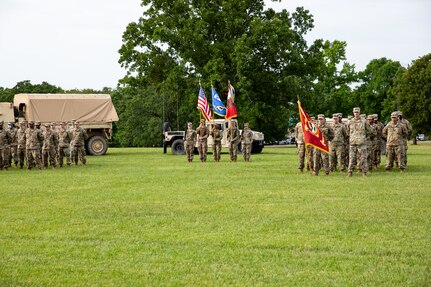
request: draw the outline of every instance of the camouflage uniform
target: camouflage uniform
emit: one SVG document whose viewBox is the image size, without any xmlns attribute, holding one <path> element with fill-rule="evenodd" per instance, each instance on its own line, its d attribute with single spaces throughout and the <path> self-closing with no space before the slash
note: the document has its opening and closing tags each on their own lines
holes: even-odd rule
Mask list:
<svg viewBox="0 0 431 287">
<path fill-rule="evenodd" d="M 78 157 L 82 164 L 84 165 L 86 164 L 85 151 L 85 140 L 87 139 L 87 135 L 85 130 L 81 128 L 78 122 L 76 122 L 76 126 L 75 127 L 72 131 L 72 135 L 73 149 L 73 161 L 77 166 L 78 162 Z"/>
<path fill-rule="evenodd" d="M 381 155 L 382 137 L 382 133 L 384 126 L 381 122 L 378 121 L 378 115 L 376 114 L 374 114 L 374 120 L 376 128 L 376 138 L 374 150 L 374 164 L 376 168 L 379 166 L 380 166 L 381 160 Z"/>
<path fill-rule="evenodd" d="M 21 122 L 20 125 L 20 127 L 17 132 L 17 155 L 20 168 L 21 170 L 23 167 L 25 162 L 26 156 L 26 122 Z"/>
<path fill-rule="evenodd" d="M 369 171 L 371 171 L 373 167 L 374 163 L 374 153 L 375 155 L 374 147 L 376 143 L 377 131 L 377 127 L 374 123 L 374 117 L 370 114 L 367 118 L 370 129 L 370 132 L 367 136 L 367 159 L 368 167 Z"/>
<path fill-rule="evenodd" d="M 329 160 L 329 154 L 318 149 L 314 149 L 314 173 L 317 177 L 321 168 L 322 163 L 323 164 L 325 171 L 325 175 L 329 175 L 330 171 Z M 324 115 L 318 115 L 318 121 L 319 119 L 318 127 L 323 137 L 328 144 L 331 140 L 332 140 L 334 136 L 334 132 L 331 125 L 325 122 L 324 123 L 325 118 Z"/>
<path fill-rule="evenodd" d="M 40 151 L 41 146 L 43 143 L 43 135 L 40 129 L 35 128 L 34 123 L 35 122 L 29 122 L 29 128 L 26 129 L 26 141 L 27 159 L 28 169 L 32 169 L 35 166 L 41 169 L 42 167 Z"/>
<path fill-rule="evenodd" d="M 302 126 L 301 122 L 298 122 L 295 127 L 294 130 L 294 134 L 296 141 L 297 145 L 298 161 L 298 169 L 302 172 L 304 168 L 305 148 L 304 136 L 303 133 Z"/>
<path fill-rule="evenodd" d="M 201 120 L 201 124 L 200 125 L 196 130 L 196 134 L 198 138 L 198 149 L 201 162 L 206 162 L 207 154 L 207 148 L 208 148 L 207 144 L 207 140 L 209 136 L 209 131 L 205 124 L 204 120 Z"/>
<path fill-rule="evenodd" d="M 196 132 L 193 130 L 192 125 L 190 122 L 188 125 L 188 129 L 186 130 L 184 138 L 185 146 L 186 153 L 188 162 L 192 162 L 194 154 L 194 149 L 196 141 Z"/>
<path fill-rule="evenodd" d="M 247 161 L 247 163 L 250 159 L 251 150 L 253 139 L 253 134 L 249 127 L 248 123 L 244 123 L 244 128 L 241 134 L 241 145 L 244 161 Z"/>
<path fill-rule="evenodd" d="M 401 158 L 404 162 L 404 165 L 406 168 L 407 164 L 407 158 L 408 142 L 408 138 L 412 131 L 412 127 L 409 121 L 408 120 L 403 118 L 402 116 L 402 112 L 399 111 L 398 113 L 399 121 L 400 123 L 405 125 L 407 132 L 408 133 L 404 135 L 400 145 L 401 154 Z"/>
<path fill-rule="evenodd" d="M 367 176 L 368 169 L 367 158 L 367 151 L 366 138 L 370 131 L 369 124 L 363 119 L 359 117 L 360 109 L 358 108 L 354 108 L 355 117 L 350 120 L 347 128 L 347 132 L 349 135 L 349 140 L 350 146 L 349 153 L 349 157 L 348 176 L 351 176 L 356 164 L 357 156 L 360 158 L 358 162 L 360 166 L 364 176 Z"/>
<path fill-rule="evenodd" d="M 391 122 L 388 123 L 383 130 L 383 136 L 387 138 L 386 153 L 386 161 L 385 170 L 392 170 L 395 158 L 397 158 L 400 165 L 401 172 L 403 172 L 405 168 L 404 161 L 401 160 L 401 153 L 400 146 L 402 143 L 403 137 L 407 135 L 407 130 L 406 126 L 398 122 L 398 116 L 396 112 L 391 113 Z"/>
<path fill-rule="evenodd" d="M 9 155 L 8 151 L 9 145 L 12 140 L 10 133 L 6 130 L 4 128 L 4 122 L 0 120 L 0 169 L 4 169 L 3 168 L 7 169 L 9 166 Z"/>
<path fill-rule="evenodd" d="M 8 166 L 12 166 L 12 163 L 13 161 L 16 167 L 18 164 L 17 144 L 17 129 L 15 128 L 15 124 L 12 122 L 11 121 L 8 125 L 8 131 L 11 137 L 11 141 L 9 145 L 9 149 L 8 154 L 9 157 L 8 162 Z"/>
<path fill-rule="evenodd" d="M 48 159 L 51 166 L 51 167 L 55 168 L 56 166 L 56 153 L 55 151 L 58 144 L 58 140 L 55 132 L 51 130 L 50 126 L 49 124 L 45 124 L 46 129 L 45 129 L 44 133 L 44 137 L 42 151 L 42 161 L 44 168 L 48 168 Z"/>
<path fill-rule="evenodd" d="M 341 171 L 345 171 L 344 152 L 345 148 L 345 144 L 347 137 L 347 133 L 344 124 L 339 122 L 337 123 L 333 122 L 332 128 L 334 132 L 334 136 L 330 144 L 330 167 L 331 171 L 335 171 L 338 163 Z M 334 114 L 332 119 L 338 118 L 339 120 L 338 114 Z"/>
<path fill-rule="evenodd" d="M 211 131 L 211 135 L 213 138 L 213 143 L 212 147 L 213 151 L 214 161 L 218 162 L 220 161 L 221 153 L 221 147 L 222 133 L 219 129 L 217 125 L 218 124 L 215 124 L 213 130 Z"/>
<path fill-rule="evenodd" d="M 66 162 L 69 167 L 71 162 L 70 157 L 70 149 L 71 135 L 70 131 L 66 129 L 65 123 L 62 123 L 60 128 L 59 128 L 57 132 L 58 140 L 58 146 L 57 153 L 59 166 L 62 167 L 64 161 L 64 157 L 66 157 Z"/>
<path fill-rule="evenodd" d="M 232 161 L 236 161 L 237 159 L 238 146 L 238 142 L 240 137 L 239 135 L 239 131 L 235 124 L 236 123 L 232 121 L 231 120 L 230 125 L 227 135 L 227 139 L 229 143 L 229 148 L 230 160 Z"/>
</svg>

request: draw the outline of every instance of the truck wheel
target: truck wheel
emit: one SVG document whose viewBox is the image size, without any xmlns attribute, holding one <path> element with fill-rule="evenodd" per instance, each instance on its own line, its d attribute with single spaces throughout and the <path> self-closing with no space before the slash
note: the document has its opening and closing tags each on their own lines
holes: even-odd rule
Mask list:
<svg viewBox="0 0 431 287">
<path fill-rule="evenodd" d="M 87 149 L 89 153 L 89 154 L 98 156 L 99 155 L 103 155 L 106 153 L 108 146 L 106 139 L 104 137 L 97 135 L 95 136 L 93 136 L 88 140 L 87 145 Z"/>
<path fill-rule="evenodd" d="M 176 139 L 172 144 L 171 149 L 173 154 L 176 155 L 181 155 L 185 154 L 184 141 L 181 139 Z"/>
<path fill-rule="evenodd" d="M 264 146 L 263 145 L 253 144 L 252 147 L 251 153 L 256 154 L 261 153 L 262 151 Z"/>
</svg>

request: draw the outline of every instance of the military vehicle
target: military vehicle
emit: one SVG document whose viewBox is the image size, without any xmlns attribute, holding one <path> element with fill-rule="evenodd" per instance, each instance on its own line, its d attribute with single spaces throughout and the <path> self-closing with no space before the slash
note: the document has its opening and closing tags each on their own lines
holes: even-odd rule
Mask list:
<svg viewBox="0 0 431 287">
<path fill-rule="evenodd" d="M 183 138 L 184 138 L 185 131 L 171 131 L 169 123 L 165 122 L 163 126 L 163 150 L 165 154 L 168 147 L 171 147 L 172 153 L 176 155 L 185 154 L 184 142 Z M 253 133 L 252 153 L 261 153 L 264 146 L 264 135 L 262 132 L 252 131 Z M 223 133 L 222 140 L 222 148 L 228 148 L 229 144 L 227 138 L 228 130 L 229 132 L 228 125 L 229 124 L 228 120 L 222 119 L 215 119 L 213 124 L 217 124 L 219 128 Z M 210 151 L 213 143 L 213 139 L 211 135 L 208 138 L 208 146 Z M 213 122 L 206 122 L 206 125 L 211 132 Z M 239 143 L 238 148 L 239 152 L 241 152 L 241 146 Z M 232 120 L 237 123 L 236 119 Z M 197 149 L 197 143 L 196 146 Z"/>
<path fill-rule="evenodd" d="M 112 122 L 119 120 L 118 116 L 112 103 L 110 95 L 104 94 L 18 94 L 14 96 L 14 103 L 0 103 L 0 118 L 5 122 L 38 121 L 42 123 L 63 122 L 72 123 L 72 120 L 79 121 L 82 128 L 86 130 L 88 137 L 86 144 L 87 152 L 92 155 L 102 155 L 106 153 L 108 146 L 107 141 L 112 139 Z"/>
</svg>

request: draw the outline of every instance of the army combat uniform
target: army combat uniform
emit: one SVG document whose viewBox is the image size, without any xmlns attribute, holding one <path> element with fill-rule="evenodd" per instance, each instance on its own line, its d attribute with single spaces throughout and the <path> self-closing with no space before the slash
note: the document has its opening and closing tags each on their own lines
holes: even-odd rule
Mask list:
<svg viewBox="0 0 431 287">
<path fill-rule="evenodd" d="M 389 171 L 393 168 L 395 158 L 397 158 L 399 163 L 400 170 L 402 173 L 405 169 L 405 162 L 401 158 L 401 152 L 400 147 L 402 144 L 403 137 L 407 134 L 407 129 L 404 124 L 399 123 L 397 119 L 398 115 L 395 111 L 391 115 L 391 122 L 388 123 L 383 130 L 383 136 L 387 138 L 386 153 L 386 162 L 385 169 Z"/>
<path fill-rule="evenodd" d="M 85 151 L 85 140 L 87 139 L 87 135 L 85 130 L 80 127 L 78 122 L 76 122 L 76 126 L 75 127 L 72 131 L 72 135 L 73 149 L 73 161 L 77 166 L 78 162 L 78 157 L 81 162 L 84 166 L 86 164 Z"/>
<path fill-rule="evenodd" d="M 20 169 L 22 169 L 24 165 L 26 157 L 26 126 L 27 122 L 20 122 L 20 127 L 17 132 L 17 151 L 18 163 L 20 167 Z"/>
<path fill-rule="evenodd" d="M 305 152 L 305 146 L 304 137 L 303 133 L 302 126 L 301 122 L 298 122 L 295 127 L 294 130 L 294 134 L 296 141 L 297 145 L 298 161 L 298 169 L 302 172 L 304 168 Z"/>
<path fill-rule="evenodd" d="M 218 124 L 215 124 L 213 130 L 211 131 L 211 135 L 213 138 L 213 145 L 212 145 L 214 161 L 219 162 L 221 157 L 221 147 L 222 133 L 219 129 L 217 125 Z"/>
<path fill-rule="evenodd" d="M 188 162 L 192 162 L 193 161 L 195 142 L 196 144 L 196 132 L 193 130 L 192 125 L 190 122 L 188 125 L 188 129 L 186 130 L 184 138 L 185 146 L 186 153 Z"/>
<path fill-rule="evenodd" d="M 329 157 L 328 153 L 322 151 L 316 148 L 314 151 L 314 155 L 313 159 L 314 163 L 314 174 L 317 176 L 323 164 L 325 171 L 325 175 L 329 175 L 330 171 L 329 161 Z M 334 132 L 330 124 L 324 122 L 325 118 L 324 115 L 320 114 L 319 116 L 318 114 L 318 127 L 321 132 L 324 139 L 325 139 L 326 143 L 328 143 L 332 140 L 334 136 Z"/>
<path fill-rule="evenodd" d="M 355 107 L 353 111 L 355 115 L 349 122 L 347 132 L 349 135 L 349 142 L 350 146 L 349 153 L 349 157 L 348 176 L 352 176 L 352 173 L 355 167 L 357 161 L 357 157 L 359 157 L 358 160 L 359 166 L 360 166 L 364 176 L 367 176 L 368 169 L 367 158 L 367 149 L 366 138 L 370 131 L 369 124 L 363 119 L 359 116 L 360 108 Z"/>
<path fill-rule="evenodd" d="M 64 157 L 66 157 L 66 162 L 68 166 L 71 164 L 70 155 L 70 150 L 71 134 L 68 129 L 66 129 L 65 123 L 62 123 L 60 128 L 59 128 L 57 132 L 58 138 L 58 151 L 57 149 L 58 163 L 60 167 L 62 167 L 64 162 Z"/>
<path fill-rule="evenodd" d="M 244 123 L 244 128 L 241 134 L 241 144 L 244 161 L 248 162 L 250 160 L 251 150 L 253 139 L 253 134 L 249 127 L 248 123 Z"/>
<path fill-rule="evenodd" d="M 42 159 L 43 167 L 46 168 L 48 167 L 48 160 L 51 167 L 55 168 L 56 166 L 56 147 L 58 143 L 58 140 L 55 132 L 51 130 L 50 126 L 49 124 L 45 124 L 44 138 L 43 142 L 42 151 Z"/>
<path fill-rule="evenodd" d="M 29 128 L 26 129 L 26 139 L 27 157 L 28 169 L 32 169 L 35 166 L 39 168 L 40 169 L 42 168 L 41 157 L 40 152 L 41 146 L 43 143 L 43 135 L 40 129 L 35 128 L 34 124 L 35 123 L 30 121 L 29 124 Z"/>
<path fill-rule="evenodd" d="M 11 121 L 8 125 L 8 131 L 10 135 L 11 139 L 11 141 L 9 145 L 10 148 L 8 153 L 9 157 L 9 161 L 7 165 L 12 166 L 12 161 L 17 167 L 18 163 L 17 144 L 17 129 L 15 128 L 15 124 L 12 122 Z"/>
<path fill-rule="evenodd" d="M 200 125 L 196 130 L 196 134 L 198 138 L 198 149 L 201 162 L 206 162 L 208 145 L 207 144 L 207 140 L 209 136 L 209 131 L 205 124 L 204 120 L 201 120 L 201 124 Z"/>
<path fill-rule="evenodd" d="M 229 148 L 230 160 L 235 162 L 237 161 L 238 143 L 240 137 L 239 135 L 239 131 L 234 122 L 232 121 L 231 121 L 227 136 L 227 137 L 229 144 Z"/>
<path fill-rule="evenodd" d="M 4 169 L 3 168 L 7 169 L 9 166 L 9 152 L 8 154 L 9 145 L 12 139 L 10 133 L 6 130 L 4 128 L 4 122 L 0 120 L 0 169 Z"/>
<path fill-rule="evenodd" d="M 345 142 L 347 138 L 347 133 L 344 125 L 339 122 L 337 123 L 334 122 L 332 125 L 332 128 L 334 132 L 334 136 L 330 143 L 330 167 L 331 171 L 335 171 L 338 163 L 341 171 L 345 171 L 346 167 L 345 166 L 344 158 Z M 334 114 L 332 119 L 338 118 L 338 114 Z"/>
</svg>

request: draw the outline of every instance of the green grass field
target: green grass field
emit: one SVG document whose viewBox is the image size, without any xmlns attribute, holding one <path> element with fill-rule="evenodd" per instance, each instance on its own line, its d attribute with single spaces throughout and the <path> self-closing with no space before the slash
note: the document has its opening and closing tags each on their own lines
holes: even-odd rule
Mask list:
<svg viewBox="0 0 431 287">
<path fill-rule="evenodd" d="M 407 172 L 403 175 L 396 171 L 387 174 L 382 167 L 366 179 L 356 174 L 349 179 L 344 172 L 314 177 L 297 171 L 296 148 L 265 148 L 262 154 L 252 155 L 251 162 L 229 163 L 227 154 L 222 154 L 222 162 L 187 163 L 185 156 L 164 155 L 161 149 L 110 149 L 105 157 L 88 157 L 88 165 L 52 170 L 19 170 L 14 168 L 0 172 L 0 286 L 279 286 L 431 286 L 431 144 L 421 143 L 417 146 L 409 146 L 409 160 Z"/>
</svg>

